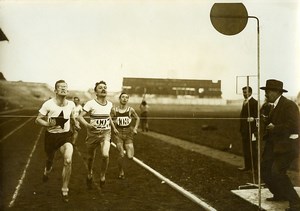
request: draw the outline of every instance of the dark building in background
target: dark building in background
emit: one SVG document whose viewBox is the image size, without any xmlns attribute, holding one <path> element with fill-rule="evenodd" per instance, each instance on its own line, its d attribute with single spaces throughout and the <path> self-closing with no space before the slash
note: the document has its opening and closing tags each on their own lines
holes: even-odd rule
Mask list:
<svg viewBox="0 0 300 211">
<path fill-rule="evenodd" d="M 164 96 L 174 96 L 187 95 L 202 98 L 222 98 L 221 85 L 221 81 L 214 82 L 211 80 L 200 80 L 178 79 L 172 79 L 150 78 L 135 78 L 123 77 L 123 90 L 130 94 L 134 94 L 142 96 L 142 95 L 147 94 L 157 95 Z"/>
</svg>

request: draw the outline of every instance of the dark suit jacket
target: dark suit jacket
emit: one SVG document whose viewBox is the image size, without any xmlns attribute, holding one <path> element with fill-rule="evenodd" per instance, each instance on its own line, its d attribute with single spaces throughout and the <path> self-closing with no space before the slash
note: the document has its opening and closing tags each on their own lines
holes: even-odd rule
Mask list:
<svg viewBox="0 0 300 211">
<path fill-rule="evenodd" d="M 273 123 L 275 126 L 273 130 L 266 130 L 266 133 L 264 137 L 265 140 L 273 142 L 273 153 L 279 153 L 296 152 L 298 155 L 299 149 L 298 140 L 292 140 L 289 138 L 291 134 L 299 134 L 299 110 L 297 105 L 293 101 L 289 100 L 282 95 L 277 105 L 269 115 L 268 123 Z"/>
<path fill-rule="evenodd" d="M 258 112 L 258 107 L 257 109 L 258 104 L 257 99 L 256 101 L 253 97 L 249 99 L 249 100 L 244 106 L 243 104 L 240 114 L 240 131 L 242 135 L 249 136 L 249 123 L 246 118 L 250 117 L 257 118 Z M 251 131 L 251 133 L 253 133 L 257 131 L 256 122 L 254 121 L 250 123 Z M 249 113 L 248 110 L 248 104 L 249 106 Z"/>
</svg>

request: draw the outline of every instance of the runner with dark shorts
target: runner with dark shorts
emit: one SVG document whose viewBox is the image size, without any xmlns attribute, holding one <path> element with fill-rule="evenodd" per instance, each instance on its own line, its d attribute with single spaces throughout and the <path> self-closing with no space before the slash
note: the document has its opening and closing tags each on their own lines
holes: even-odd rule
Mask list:
<svg viewBox="0 0 300 211">
<path fill-rule="evenodd" d="M 124 156 L 125 158 L 124 148 L 127 155 L 127 158 L 131 160 L 133 159 L 134 153 L 133 138 L 134 134 L 137 134 L 138 126 L 140 121 L 139 117 L 136 112 L 133 108 L 127 105 L 129 98 L 128 94 L 122 92 L 119 97 L 120 102 L 119 106 L 113 108 L 111 115 L 115 125 L 117 129 L 117 131 L 113 137 L 114 142 L 116 142 L 117 148 L 119 152 L 118 164 L 119 168 L 119 174 L 118 179 L 125 179 L 123 165 L 124 167 Z M 131 120 L 135 119 L 135 123 Z"/>
<path fill-rule="evenodd" d="M 48 181 L 50 172 L 51 172 L 55 153 L 58 149 L 62 153 L 64 160 L 64 164 L 62 174 L 62 178 L 63 182 L 61 190 L 62 196 L 64 202 L 68 202 L 68 194 L 69 190 L 68 186 L 70 178 L 71 172 L 72 157 L 73 151 L 73 147 L 71 143 L 72 139 L 72 135 L 70 122 L 78 128 L 76 129 L 80 129 L 79 123 L 74 117 L 73 111 L 75 107 L 74 102 L 66 99 L 68 91 L 67 83 L 63 80 L 60 80 L 55 83 L 55 97 L 46 101 L 42 106 L 39 111 L 38 115 L 35 122 L 39 125 L 46 127 L 47 129 L 45 133 L 45 140 L 44 144 L 46 156 L 46 166 L 44 170 L 43 177 L 44 182 Z"/>
</svg>

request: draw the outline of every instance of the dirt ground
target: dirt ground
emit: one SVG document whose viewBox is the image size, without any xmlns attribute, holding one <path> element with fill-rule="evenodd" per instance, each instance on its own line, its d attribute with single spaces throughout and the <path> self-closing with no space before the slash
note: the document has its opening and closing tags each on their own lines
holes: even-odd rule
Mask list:
<svg viewBox="0 0 300 211">
<path fill-rule="evenodd" d="M 134 163 L 130 162 L 126 165 L 126 176 L 125 180 L 121 180 L 117 179 L 118 172 L 117 163 L 117 150 L 111 147 L 110 156 L 110 163 L 108 171 L 106 184 L 104 188 L 100 188 L 99 181 L 100 157 L 97 155 L 94 166 L 94 182 L 92 190 L 88 190 L 85 181 L 87 172 L 86 167 L 86 148 L 84 143 L 85 129 L 80 134 L 79 139 L 73 155 L 72 174 L 70 184 L 70 200 L 67 204 L 62 201 L 60 193 L 61 184 L 62 156 L 57 152 L 49 181 L 45 183 L 41 180 L 45 161 L 45 156 L 43 150 L 43 133 L 39 136 L 41 128 L 34 124 L 33 119 L 31 120 L 18 130 L 5 138 L 5 136 L 15 129 L 17 125 L 22 125 L 27 118 L 16 118 L 1 119 L 1 138 L 1 210 L 201 210 L 199 206 L 189 200 L 168 186 L 144 169 Z"/>
<path fill-rule="evenodd" d="M 204 210 L 200 206 L 188 199 L 146 170 L 135 163 L 130 161 L 126 161 L 125 170 L 126 176 L 125 180 L 117 179 L 118 172 L 117 161 L 117 150 L 112 147 L 110 153 L 110 161 L 105 188 L 100 189 L 99 184 L 100 157 L 98 155 L 95 160 L 94 177 L 95 181 L 92 190 L 88 190 L 85 183 L 86 173 L 86 150 L 84 142 L 85 130 L 81 131 L 74 151 L 72 173 L 70 184 L 70 202 L 66 204 L 62 202 L 60 194 L 62 161 L 61 155 L 57 152 L 54 164 L 54 168 L 47 183 L 42 183 L 42 174 L 45 156 L 43 150 L 43 135 L 39 136 L 41 128 L 34 124 L 33 119 L 6 138 L 4 138 L 18 126 L 24 123 L 31 116 L 37 111 L 29 111 L 21 114 L 25 117 L 9 117 L 0 119 L 1 139 L 1 196 L 1 210 L 146 210 Z M 257 210 L 257 207 L 234 195 L 231 191 L 236 189 L 240 186 L 252 181 L 251 172 L 239 172 L 236 167 L 221 160 L 217 160 L 190 150 L 184 149 L 178 146 L 169 144 L 140 132 L 135 138 L 135 157 L 137 158 L 180 186 L 194 194 L 213 207 L 218 210 L 230 211 L 235 210 Z M 12 207 L 7 208 L 11 202 L 25 168 L 26 173 Z M 30 161 L 26 168 L 29 157 Z"/>
</svg>

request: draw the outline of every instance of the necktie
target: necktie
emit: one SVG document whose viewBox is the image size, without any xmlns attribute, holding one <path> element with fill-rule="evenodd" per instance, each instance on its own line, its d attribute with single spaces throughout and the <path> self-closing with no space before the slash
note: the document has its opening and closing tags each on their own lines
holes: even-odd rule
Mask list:
<svg viewBox="0 0 300 211">
<path fill-rule="evenodd" d="M 272 114 L 271 113 L 274 109 L 275 107 L 273 103 L 271 103 L 270 106 L 270 112 L 268 113 Z"/>
</svg>

